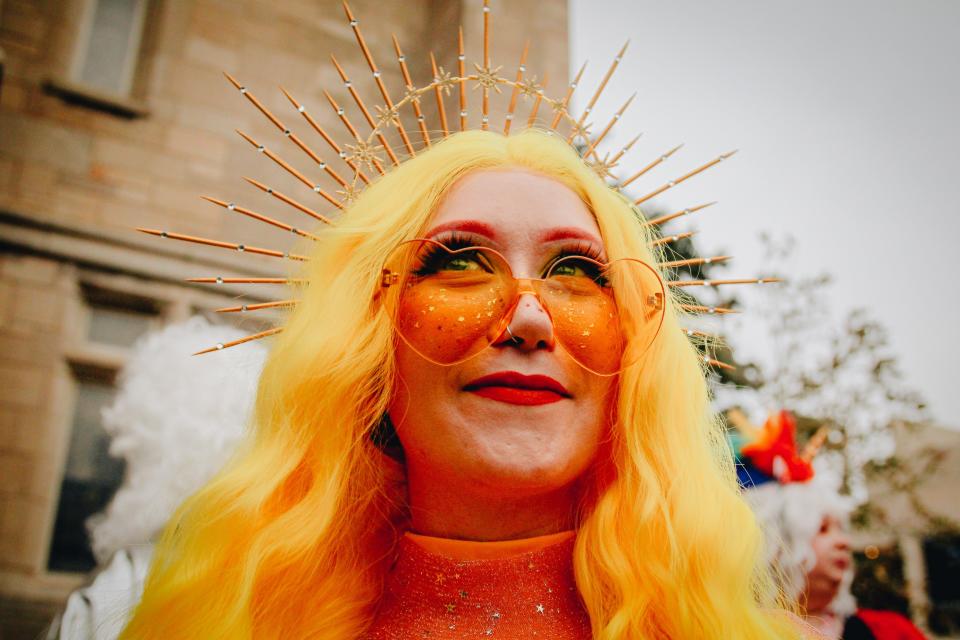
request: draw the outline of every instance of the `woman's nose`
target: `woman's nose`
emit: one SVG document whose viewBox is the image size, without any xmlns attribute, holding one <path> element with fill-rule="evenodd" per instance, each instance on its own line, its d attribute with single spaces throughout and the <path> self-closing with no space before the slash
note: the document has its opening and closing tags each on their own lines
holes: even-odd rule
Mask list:
<svg viewBox="0 0 960 640">
<path fill-rule="evenodd" d="M 843 532 L 839 532 L 836 536 L 834 543 L 834 546 L 838 549 L 845 550 L 849 550 L 850 546 L 850 539 L 847 533 Z"/>
<path fill-rule="evenodd" d="M 544 349 L 553 350 L 555 342 L 552 322 L 548 313 L 538 298 L 533 293 L 524 293 L 519 298 L 508 325 L 509 331 L 505 331 L 500 341 L 506 344 L 511 344 L 524 351 L 531 351 L 537 349 Z"/>
</svg>

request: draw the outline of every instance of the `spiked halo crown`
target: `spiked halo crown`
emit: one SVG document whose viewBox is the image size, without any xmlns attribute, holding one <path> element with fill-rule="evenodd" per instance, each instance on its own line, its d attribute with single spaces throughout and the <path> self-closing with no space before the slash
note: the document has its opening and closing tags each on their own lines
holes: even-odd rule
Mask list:
<svg viewBox="0 0 960 640">
<path fill-rule="evenodd" d="M 560 99 L 546 96 L 546 83 L 527 73 L 528 44 L 524 47 L 513 79 L 501 75 L 502 66 L 492 67 L 490 52 L 491 16 L 489 0 L 483 0 L 482 62 L 468 67 L 464 50 L 463 29 L 459 30 L 456 76 L 440 67 L 430 53 L 432 80 L 419 88 L 413 83 L 406 57 L 395 35 L 392 42 L 404 84 L 403 96 L 395 102 L 362 34 L 359 23 L 346 1 L 342 2 L 346 18 L 382 100 L 371 112 L 338 59 L 331 56 L 336 72 L 365 121 L 367 132 L 363 134 L 329 92 L 323 94 L 350 137 L 341 145 L 290 92 L 281 89 L 294 108 L 349 172 L 346 177 L 276 116 L 255 95 L 229 73 L 224 74 L 230 83 L 289 140 L 338 186 L 333 194 L 282 158 L 279 154 L 245 133 L 237 131 L 259 153 L 270 159 L 333 209 L 325 214 L 253 178 L 244 178 L 260 190 L 320 224 L 335 224 L 335 216 L 346 209 L 364 186 L 404 160 L 416 155 L 415 143 L 425 150 L 438 140 L 467 129 L 470 89 L 480 89 L 480 129 L 491 129 L 491 98 L 505 89 L 510 93 L 501 132 L 507 136 L 516 125 L 520 101 L 531 102 L 523 127 L 544 127 L 575 147 L 582 158 L 613 189 L 621 191 L 675 154 L 683 145 L 676 146 L 660 154 L 630 176 L 620 179 L 612 171 L 641 136 L 637 135 L 615 153 L 601 154 L 600 145 L 635 99 L 633 94 L 610 118 L 596 136 L 587 120 L 627 50 L 628 40 L 617 53 L 580 115 L 573 114 L 571 101 L 587 66 L 582 65 Z M 283 251 L 141 227 L 141 232 L 169 239 L 295 261 L 308 261 L 306 256 Z M 318 239 L 313 233 L 227 201 L 205 196 L 206 201 L 307 239 Z M 633 201 L 636 207 L 734 155 L 731 150 L 667 182 Z M 215 284 L 302 284 L 299 280 L 287 278 L 214 276 L 193 278 L 189 282 Z M 775 278 L 740 278 L 719 280 L 671 279 L 664 284 L 672 288 L 701 287 L 776 282 Z M 726 262 L 731 256 L 714 256 L 661 262 L 657 265 L 667 274 L 673 269 Z M 224 314 L 296 306 L 295 298 L 217 309 Z M 711 201 L 657 217 L 642 223 L 653 228 L 716 204 Z M 279 333 L 283 327 L 276 327 L 202 350 L 198 354 L 221 350 Z M 734 314 L 730 308 L 689 303 L 679 307 L 692 314 Z M 435 99 L 440 128 L 428 128 L 422 102 Z M 666 245 L 691 237 L 691 231 L 661 236 L 652 245 Z M 386 134 L 394 127 L 402 148 L 393 148 Z M 403 120 L 413 114 L 417 133 L 409 134 Z M 688 337 L 702 341 L 710 335 L 686 328 Z M 455 93 L 453 124 L 447 113 L 447 100 Z M 704 355 L 706 365 L 730 368 L 726 364 Z"/>
</svg>

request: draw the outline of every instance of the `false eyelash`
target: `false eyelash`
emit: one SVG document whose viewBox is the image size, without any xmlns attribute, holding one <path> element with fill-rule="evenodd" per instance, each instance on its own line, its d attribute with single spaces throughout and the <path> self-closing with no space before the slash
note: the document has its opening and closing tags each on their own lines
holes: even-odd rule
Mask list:
<svg viewBox="0 0 960 640">
<path fill-rule="evenodd" d="M 485 246 L 484 238 L 478 235 L 456 230 L 439 235 L 441 236 L 433 238 L 433 240 L 453 251 L 473 246 Z"/>
<path fill-rule="evenodd" d="M 579 256 L 588 258 L 602 263 L 604 262 L 602 250 L 597 247 L 593 244 L 585 241 L 580 241 L 575 244 L 562 247 L 558 253 L 551 262 L 551 264 L 566 257 L 573 256 Z"/>
<path fill-rule="evenodd" d="M 432 243 L 427 243 L 417 258 L 417 267 L 414 272 L 421 275 L 435 271 L 438 262 L 448 256 L 448 251 L 456 251 L 470 247 L 482 246 L 482 237 L 459 231 L 453 231 L 437 237 L 432 240 L 446 248 L 441 248 Z"/>
</svg>

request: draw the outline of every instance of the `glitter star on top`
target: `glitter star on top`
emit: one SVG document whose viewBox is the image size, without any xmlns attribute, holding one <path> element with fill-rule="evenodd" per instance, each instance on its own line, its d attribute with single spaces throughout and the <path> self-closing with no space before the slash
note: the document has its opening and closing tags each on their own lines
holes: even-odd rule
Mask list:
<svg viewBox="0 0 960 640">
<path fill-rule="evenodd" d="M 522 547 L 506 543 L 478 543 L 407 536 L 400 541 L 398 560 L 387 580 L 383 598 L 375 622 L 365 637 L 371 640 L 421 638 L 448 639 L 478 637 L 513 639 L 535 637 L 559 640 L 585 640 L 591 637 L 590 623 L 575 586 L 572 564 L 574 534 L 568 533 L 516 542 L 533 550 L 516 553 Z M 440 542 L 456 551 L 465 550 L 473 559 L 455 558 L 424 547 L 424 540 Z"/>
<path fill-rule="evenodd" d="M 498 74 L 503 66 L 499 66 L 492 70 L 487 67 L 482 67 L 478 64 L 474 64 L 477 71 L 476 79 L 477 83 L 477 87 L 481 87 L 489 89 L 493 89 L 498 93 L 502 92 L 499 86 L 500 80 Z"/>
</svg>

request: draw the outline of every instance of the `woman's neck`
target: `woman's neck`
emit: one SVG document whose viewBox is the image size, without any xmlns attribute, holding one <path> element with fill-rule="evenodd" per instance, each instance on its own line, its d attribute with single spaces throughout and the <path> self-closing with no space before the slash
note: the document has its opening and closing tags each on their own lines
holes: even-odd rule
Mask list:
<svg viewBox="0 0 960 640">
<path fill-rule="evenodd" d="M 408 487 L 412 531 L 419 534 L 445 538 L 481 541 L 512 540 L 556 533 L 574 528 L 574 508 L 578 491 L 574 485 L 549 492 L 522 494 L 490 490 L 486 487 L 462 486 L 452 482 L 439 482 L 432 478 L 424 478 L 408 468 Z"/>
<path fill-rule="evenodd" d="M 371 640 L 430 637 L 439 640 L 493 636 L 506 640 L 535 637 L 557 640 L 586 640 L 590 638 L 590 622 L 577 591 L 573 568 L 574 533 L 569 532 L 520 542 L 472 542 L 443 540 L 407 535 L 399 541 L 396 561 L 387 577 L 375 619 L 366 636 Z"/>
</svg>

